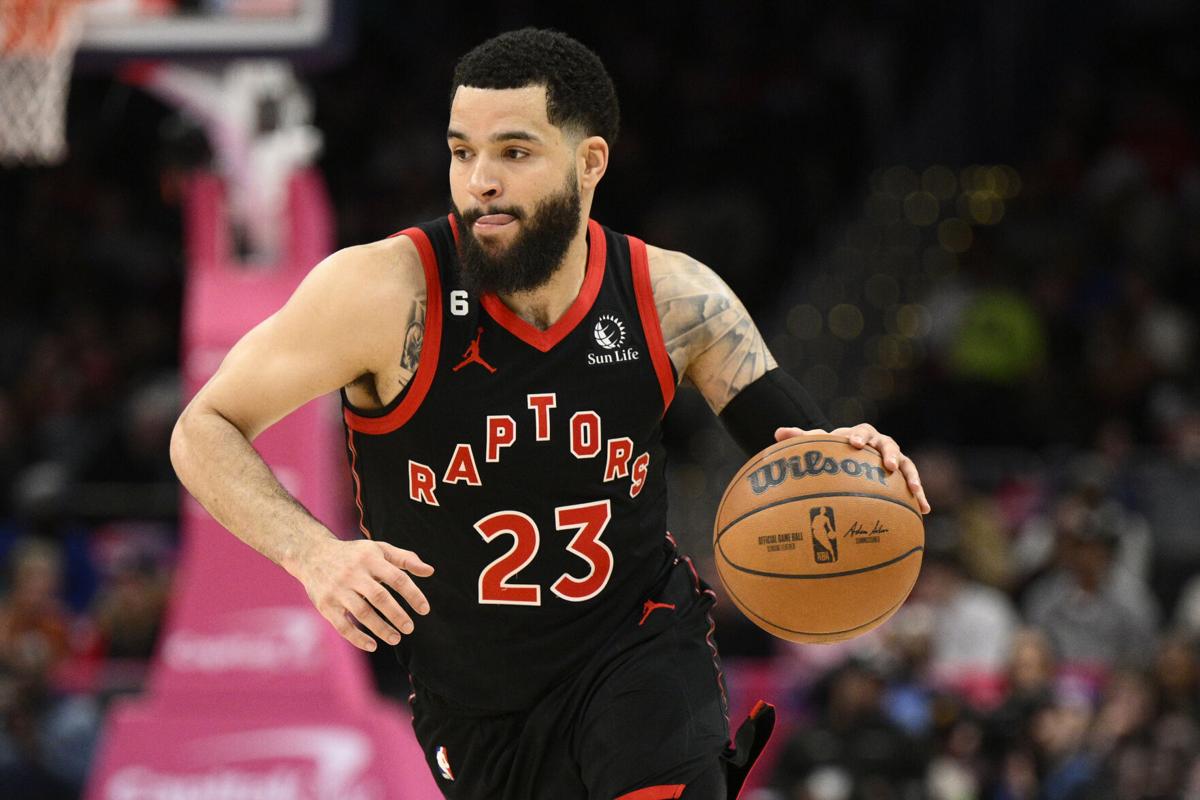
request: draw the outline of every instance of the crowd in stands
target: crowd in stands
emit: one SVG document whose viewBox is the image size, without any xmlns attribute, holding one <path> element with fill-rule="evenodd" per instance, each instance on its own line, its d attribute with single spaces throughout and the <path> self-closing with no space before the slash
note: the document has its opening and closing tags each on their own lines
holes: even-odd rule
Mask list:
<svg viewBox="0 0 1200 800">
<path fill-rule="evenodd" d="M 756 629 L 723 599 L 715 610 L 735 723 L 764 689 L 780 709 L 781 728 L 755 776 L 754 800 L 1162 800 L 1200 797 L 1200 280 L 1200 123 L 1194 106 L 1200 75 L 1180 51 L 1183 27 L 1146 9 L 1127 26 L 1074 2 L 1055 10 L 1025 7 L 1017 18 L 1041 31 L 1057 13 L 1080 21 L 1073 50 L 1047 34 L 1024 50 L 962 8 L 934 21 L 911 9 L 883 22 L 851 2 L 826 11 L 753 11 L 705 1 L 684 21 L 663 17 L 662 38 L 609 18 L 578 31 L 608 62 L 622 96 L 625 126 L 595 214 L 608 224 L 693 253 L 712 264 L 747 301 L 784 366 L 799 376 L 823 359 L 844 376 L 859 370 L 848 342 L 809 335 L 788 320 L 822 270 L 863 239 L 858 208 L 886 191 L 879 172 L 906 163 L 917 181 L 929 165 L 987 163 L 1008 163 L 1022 184 L 999 220 L 972 225 L 972 243 L 928 270 L 927 245 L 865 213 L 877 248 L 900 242 L 898 293 L 930 318 L 907 338 L 921 356 L 889 367 L 886 391 L 852 383 L 819 399 L 850 396 L 918 462 L 932 506 L 923 571 L 909 601 L 887 625 L 851 642 L 823 647 L 785 645 Z M 195 126 L 105 76 L 80 76 L 72 90 L 71 157 L 61 167 L 0 171 L 0 241 L 5 264 L 0 304 L 0 769 L 0 797 L 78 797 L 111 699 L 141 687 L 168 601 L 178 522 L 166 441 L 179 408 L 178 333 L 183 276 L 179 198 L 188 171 L 207 158 Z M 455 56 L 491 30 L 452 25 L 448 10 L 399 26 L 385 3 L 363 2 L 359 46 L 347 64 L 310 77 L 342 245 L 378 238 L 412 221 L 444 213 L 444 79 Z M 742 457 L 693 393 L 681 392 L 667 421 L 674 531 L 720 591 L 704 559 L 716 498 Z M 855 286 L 832 298 L 880 315 Z M 993 72 L 975 63 L 978 52 L 1008 55 Z M 766 29 L 803 31 L 795 37 L 763 36 Z"/>
</svg>

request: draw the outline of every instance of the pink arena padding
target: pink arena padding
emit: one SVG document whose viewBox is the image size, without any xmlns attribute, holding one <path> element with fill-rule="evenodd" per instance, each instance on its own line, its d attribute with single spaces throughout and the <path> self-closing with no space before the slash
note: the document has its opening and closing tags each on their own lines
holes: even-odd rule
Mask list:
<svg viewBox="0 0 1200 800">
<path fill-rule="evenodd" d="M 185 492 L 181 509 L 182 549 L 170 610 L 145 696 L 114 706 L 86 795 L 91 800 L 176 797 L 194 798 L 281 797 L 320 800 L 433 800 L 440 797 L 414 737 L 406 709 L 374 694 L 364 659 L 313 608 L 299 583 L 225 531 Z M 278 264 L 246 266 L 235 263 L 220 181 L 210 176 L 199 176 L 191 188 L 186 213 L 189 270 L 184 312 L 183 353 L 185 396 L 190 398 L 215 370 L 226 352 L 244 333 L 283 304 L 299 281 L 332 247 L 331 214 L 322 181 L 313 170 L 296 174 L 289 187 L 289 243 Z M 264 433 L 254 444 L 285 485 L 318 518 L 339 534 L 355 530 L 346 510 L 352 506 L 337 401 L 332 395 L 309 403 Z"/>
</svg>

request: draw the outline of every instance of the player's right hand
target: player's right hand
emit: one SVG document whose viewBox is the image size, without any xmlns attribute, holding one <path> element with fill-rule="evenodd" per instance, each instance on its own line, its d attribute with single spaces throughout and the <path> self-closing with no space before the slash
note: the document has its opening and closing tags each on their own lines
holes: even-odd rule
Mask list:
<svg viewBox="0 0 1200 800">
<path fill-rule="evenodd" d="M 429 603 L 410 575 L 429 577 L 435 569 L 421 560 L 415 553 L 373 540 L 346 541 L 330 538 L 313 546 L 293 571 L 317 609 L 349 643 L 367 652 L 376 650 L 376 641 L 364 629 L 388 644 L 398 644 L 401 635 L 413 632 L 413 620 L 388 589 L 394 589 L 414 611 L 422 615 L 429 612 Z"/>
</svg>

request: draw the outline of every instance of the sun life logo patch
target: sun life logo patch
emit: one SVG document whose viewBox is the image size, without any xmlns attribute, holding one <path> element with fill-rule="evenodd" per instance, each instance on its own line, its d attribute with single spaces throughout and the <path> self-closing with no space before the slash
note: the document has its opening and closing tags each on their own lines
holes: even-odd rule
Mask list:
<svg viewBox="0 0 1200 800">
<path fill-rule="evenodd" d="M 612 314 L 601 314 L 593 329 L 594 338 L 598 345 L 607 350 L 615 350 L 623 345 L 626 337 L 626 333 L 624 323 Z"/>
</svg>

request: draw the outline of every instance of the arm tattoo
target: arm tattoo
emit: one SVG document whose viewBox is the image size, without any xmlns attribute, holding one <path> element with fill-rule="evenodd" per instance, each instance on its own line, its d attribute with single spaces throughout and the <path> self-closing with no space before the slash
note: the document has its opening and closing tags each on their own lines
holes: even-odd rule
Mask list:
<svg viewBox="0 0 1200 800">
<path fill-rule="evenodd" d="M 659 264 L 651 270 L 653 292 L 667 351 L 679 375 L 687 375 L 700 391 L 716 414 L 747 385 L 776 365 L 759 332 L 743 305 L 723 281 L 704 264 L 681 254 L 663 252 Z"/>
<path fill-rule="evenodd" d="M 409 382 L 415 373 L 418 365 L 424 336 L 426 309 L 426 299 L 422 296 L 414 300 L 410 312 L 400 364 L 399 375 L 399 383 L 403 386 Z"/>
</svg>

